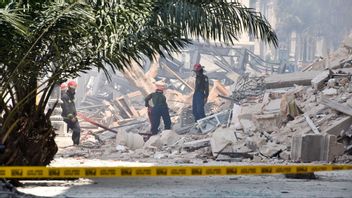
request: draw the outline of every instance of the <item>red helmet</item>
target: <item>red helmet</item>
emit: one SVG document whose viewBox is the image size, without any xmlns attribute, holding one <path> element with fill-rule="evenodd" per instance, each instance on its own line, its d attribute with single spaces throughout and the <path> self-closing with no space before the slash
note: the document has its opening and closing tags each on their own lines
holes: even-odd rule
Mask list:
<svg viewBox="0 0 352 198">
<path fill-rule="evenodd" d="M 194 68 L 193 70 L 196 71 L 200 71 L 203 67 L 202 68 L 201 64 L 196 64 L 195 63 Z"/>
<path fill-rule="evenodd" d="M 61 91 L 62 90 L 66 90 L 68 87 L 66 83 L 62 83 L 60 86 Z"/>
<path fill-rule="evenodd" d="M 71 88 L 76 88 L 77 87 L 77 83 L 74 81 L 69 81 L 68 83 L 68 87 Z"/>
</svg>

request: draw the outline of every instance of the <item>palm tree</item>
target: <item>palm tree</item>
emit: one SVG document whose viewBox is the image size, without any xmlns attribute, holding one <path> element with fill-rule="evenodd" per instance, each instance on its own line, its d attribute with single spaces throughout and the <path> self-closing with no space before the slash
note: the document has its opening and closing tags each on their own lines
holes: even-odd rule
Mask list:
<svg viewBox="0 0 352 198">
<path fill-rule="evenodd" d="M 66 79 L 77 77 L 79 72 L 84 72 L 95 67 L 104 71 L 109 78 L 108 66 L 114 71 L 127 69 L 132 61 L 139 62 L 143 55 L 151 58 L 157 54 L 163 55 L 163 49 L 168 53 L 177 52 L 189 43 L 191 38 L 200 36 L 207 39 L 217 39 L 231 44 L 241 32 L 248 32 L 277 46 L 277 38 L 267 21 L 258 13 L 235 2 L 202 0 L 138 0 L 122 1 L 112 0 L 98 1 L 94 0 L 78 1 L 47 0 L 35 1 L 11 1 L 1 0 L 0 5 L 0 110 L 2 116 L 0 136 L 0 143 L 6 145 L 6 152 L 0 156 L 0 161 L 5 165 L 48 165 L 57 151 L 54 140 L 55 134 L 49 119 L 52 110 L 44 111 L 52 91 L 57 84 Z"/>
</svg>

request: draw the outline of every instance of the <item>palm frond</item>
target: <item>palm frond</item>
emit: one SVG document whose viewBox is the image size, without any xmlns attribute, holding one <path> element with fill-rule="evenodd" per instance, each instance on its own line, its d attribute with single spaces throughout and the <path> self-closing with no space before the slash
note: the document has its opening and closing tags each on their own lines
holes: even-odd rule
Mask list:
<svg viewBox="0 0 352 198">
<path fill-rule="evenodd" d="M 236 1 L 234 2 L 228 2 L 225 0 L 219 0 L 215 1 L 209 0 L 158 0 L 154 8 L 155 15 L 151 19 L 151 24 L 173 24 L 178 26 L 182 30 L 182 34 L 188 38 L 193 37 L 193 38 L 202 37 L 206 39 L 210 39 L 222 41 L 229 43 L 233 43 L 242 33 L 248 33 L 255 37 L 271 43 L 277 47 L 278 43 L 277 37 L 271 26 L 265 18 L 265 17 L 253 9 L 245 7 Z"/>
<path fill-rule="evenodd" d="M 25 35 L 28 34 L 28 29 L 26 25 L 25 26 L 26 22 L 24 15 L 20 13 L 21 9 L 11 9 L 10 3 L 3 8 L 0 7 L 0 27 L 3 26 L 3 29 L 5 25 L 13 27 L 13 28 L 21 34 Z"/>
</svg>

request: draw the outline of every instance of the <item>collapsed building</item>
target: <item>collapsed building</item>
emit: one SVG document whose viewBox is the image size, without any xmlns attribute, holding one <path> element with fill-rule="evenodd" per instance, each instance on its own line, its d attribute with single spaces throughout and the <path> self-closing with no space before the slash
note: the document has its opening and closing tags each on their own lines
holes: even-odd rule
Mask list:
<svg viewBox="0 0 352 198">
<path fill-rule="evenodd" d="M 77 110 L 81 113 L 82 144 L 79 148 L 68 147 L 59 149 L 58 156 L 68 157 L 79 156 L 86 158 L 147 161 L 153 162 L 160 159 L 172 163 L 201 163 L 215 161 L 291 162 L 351 162 L 352 144 L 352 84 L 351 80 L 352 70 L 352 38 L 347 38 L 336 52 L 305 67 L 294 73 L 284 73 L 292 70 L 285 64 L 269 65 L 246 49 L 220 47 L 212 48 L 201 46 L 190 48 L 188 65 L 198 62 L 202 58 L 210 55 L 220 68 L 207 72 L 212 84 L 206 108 L 207 116 L 195 123 L 192 115 L 191 102 L 194 80 L 191 70 L 183 67 L 184 63 L 176 58 L 167 57 L 157 57 L 151 62 L 146 60 L 142 67 L 135 63 L 130 70 L 112 76 L 109 82 L 102 73 L 95 71 L 81 77 L 78 81 L 81 88 L 77 90 Z M 150 126 L 143 100 L 144 96 L 154 90 L 153 82 L 163 79 L 169 86 L 165 93 L 170 109 L 173 126 L 173 130 L 165 130 L 147 140 L 144 135 L 149 133 Z M 67 136 L 65 130 L 58 135 Z M 214 53 L 216 50 L 220 55 Z"/>
</svg>

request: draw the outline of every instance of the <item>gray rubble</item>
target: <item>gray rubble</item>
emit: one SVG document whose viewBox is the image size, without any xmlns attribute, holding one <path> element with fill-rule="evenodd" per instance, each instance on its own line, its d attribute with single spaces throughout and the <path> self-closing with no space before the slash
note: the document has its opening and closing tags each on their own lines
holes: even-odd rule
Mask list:
<svg viewBox="0 0 352 198">
<path fill-rule="evenodd" d="M 95 126 L 88 127 L 83 124 L 82 144 L 78 149 L 69 146 L 59 151 L 58 156 L 74 156 L 78 157 L 153 162 L 160 160 L 167 161 L 171 163 L 204 163 L 212 161 L 225 161 L 268 162 L 280 163 L 287 162 L 352 162 L 351 152 L 352 136 L 352 68 L 340 68 L 335 66 L 319 68 L 315 63 L 304 71 L 287 74 L 278 74 L 253 78 L 248 75 L 241 77 L 236 76 L 237 83 L 224 85 L 216 79 L 212 85 L 209 101 L 206 106 L 207 117 L 195 123 L 193 119 L 190 101 L 192 97 L 192 92 L 169 88 L 165 94 L 168 99 L 174 129 L 162 131 L 158 134 L 153 136 L 149 135 L 149 123 L 146 109 L 143 106 L 143 98 L 141 92 L 136 91 L 109 100 L 105 98 L 94 99 L 87 96 L 93 108 L 79 107 L 90 116 L 104 125 L 117 131 L 117 133 L 108 132 Z M 345 53 L 335 56 L 345 60 L 350 60 L 351 52 L 342 51 Z M 185 78 L 182 82 L 191 85 L 189 78 Z M 175 84 L 180 83 L 175 80 Z"/>
</svg>

